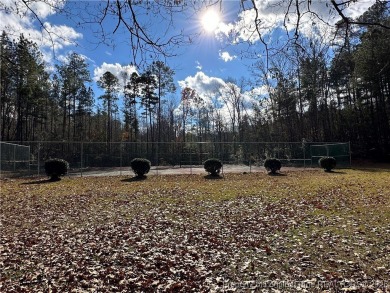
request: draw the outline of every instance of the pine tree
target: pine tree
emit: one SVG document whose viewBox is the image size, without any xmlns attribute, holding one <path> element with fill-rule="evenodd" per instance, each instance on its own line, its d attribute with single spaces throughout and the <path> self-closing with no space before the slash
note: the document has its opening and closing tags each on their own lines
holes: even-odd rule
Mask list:
<svg viewBox="0 0 390 293">
<path fill-rule="evenodd" d="M 147 72 L 150 72 L 150 75 L 155 77 L 156 82 L 156 86 L 158 102 L 157 112 L 157 116 L 158 142 L 162 141 L 161 130 L 162 108 L 161 106 L 163 102 L 161 99 L 169 93 L 175 93 L 176 89 L 173 79 L 175 72 L 168 66 L 161 61 L 155 61 L 147 68 Z"/>
<path fill-rule="evenodd" d="M 61 100 L 60 104 L 63 111 L 62 131 L 63 139 L 67 138 L 69 140 L 78 140 L 83 139 L 77 131 L 78 118 L 77 111 L 78 107 L 84 108 L 83 102 L 91 103 L 85 99 L 85 92 L 86 84 L 91 81 L 88 65 L 83 57 L 76 53 L 72 53 L 67 56 L 65 63 L 56 66 L 61 86 Z"/>
<path fill-rule="evenodd" d="M 113 110 L 115 107 L 115 103 L 118 98 L 117 96 L 119 84 L 119 79 L 115 75 L 108 71 L 103 74 L 103 75 L 98 81 L 97 83 L 100 88 L 104 89 L 105 93 L 100 97 L 103 101 L 107 111 L 107 123 L 106 140 L 108 143 L 112 142 L 112 118 Z"/>
</svg>

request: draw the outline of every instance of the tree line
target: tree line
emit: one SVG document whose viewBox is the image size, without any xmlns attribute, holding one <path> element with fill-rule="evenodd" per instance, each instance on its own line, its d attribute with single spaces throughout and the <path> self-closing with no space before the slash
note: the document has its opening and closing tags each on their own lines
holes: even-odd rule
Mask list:
<svg viewBox="0 0 390 293">
<path fill-rule="evenodd" d="M 253 63 L 251 80 L 225 80 L 215 87 L 207 97 L 190 87 L 184 87 L 177 98 L 173 70 L 163 62 L 155 61 L 148 65 L 144 71 L 117 76 L 107 71 L 96 83 L 105 93 L 97 98 L 92 89 L 92 81 L 85 58 L 76 53 L 71 53 L 50 72 L 46 68 L 42 54 L 36 44 L 21 35 L 18 40 L 11 40 L 4 31 L 1 37 L 1 141 L 95 141 L 108 142 L 119 141 L 140 142 L 233 141 L 237 142 L 254 141 L 300 141 L 304 138 L 308 141 L 350 141 L 355 155 L 381 158 L 390 155 L 390 31 L 386 27 L 374 26 L 356 28 L 348 26 L 349 33 L 342 36 L 343 43 L 336 47 L 318 37 L 310 39 L 301 37 L 265 62 L 260 61 Z M 359 18 L 359 22 L 377 22 L 389 24 L 390 20 L 385 4 L 378 2 Z M 263 92 L 255 90 L 261 87 Z"/>
</svg>

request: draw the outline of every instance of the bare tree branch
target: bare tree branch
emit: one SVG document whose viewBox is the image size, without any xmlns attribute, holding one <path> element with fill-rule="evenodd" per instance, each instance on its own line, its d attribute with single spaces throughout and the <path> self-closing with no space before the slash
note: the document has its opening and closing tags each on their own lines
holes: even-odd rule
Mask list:
<svg viewBox="0 0 390 293">
<path fill-rule="evenodd" d="M 37 3 L 44 3 L 74 21 L 77 26 L 90 26 L 96 36 L 93 41 L 97 42 L 97 46 L 102 43 L 115 47 L 113 35 L 126 32 L 134 64 L 153 58 L 166 58 L 178 55 L 177 49 L 182 47 L 191 42 L 199 33 L 187 32 L 184 27 L 181 31 L 175 26 L 176 16 L 184 17 L 182 14 L 192 12 L 191 16 L 196 16 L 204 7 L 217 6 L 222 10 L 222 4 L 229 0 L 202 0 L 198 2 L 190 2 L 182 0 L 151 1 L 133 0 L 111 0 L 91 2 L 86 1 L 66 2 L 66 6 L 62 6 L 65 2 L 56 2 L 52 3 L 47 0 L 22 0 L 21 2 L 49 37 L 54 49 L 55 36 L 65 41 L 65 37 L 57 34 L 46 25 L 32 4 Z M 250 38 L 255 37 L 265 48 L 266 60 L 273 54 L 285 49 L 292 43 L 296 45 L 300 36 L 302 35 L 303 19 L 312 18 L 313 22 L 317 20 L 329 27 L 333 27 L 339 34 L 341 28 L 345 28 L 344 35 L 347 39 L 351 25 L 364 26 L 375 26 L 390 30 L 389 24 L 376 21 L 356 20 L 347 16 L 345 8 L 353 4 L 358 5 L 358 0 L 345 0 L 341 3 L 334 0 L 329 1 L 330 12 L 341 17 L 341 21 L 334 25 L 317 13 L 314 8 L 314 1 L 308 0 L 288 0 L 287 2 L 279 1 L 270 2 L 268 7 L 285 9 L 283 23 L 287 36 L 285 45 L 276 44 L 274 49 L 267 40 L 267 34 L 273 30 L 278 24 L 270 24 L 265 29 L 259 0 L 240 0 L 238 6 L 240 11 L 253 10 L 254 14 L 253 26 L 250 30 Z M 291 18 L 295 19 L 292 30 L 288 23 Z M 7 4 L 1 4 L 0 9 L 7 10 Z M 20 10 L 16 9 L 10 13 L 21 14 Z M 156 25 L 156 15 L 161 22 Z M 388 3 L 389 1 L 376 0 L 381 3 Z M 159 35 L 155 31 L 156 26 L 160 31 Z M 114 24 L 110 23 L 112 19 L 116 20 Z M 293 35 L 289 35 L 291 31 Z"/>
<path fill-rule="evenodd" d="M 342 19 L 342 20 L 347 26 L 353 24 L 353 25 L 368 26 L 376 26 L 381 27 L 386 29 L 390 29 L 390 26 L 386 25 L 382 23 L 376 22 L 372 22 L 356 21 L 346 16 L 345 15 L 340 7 L 351 3 L 351 1 L 347 1 L 340 3 L 336 3 L 336 1 L 335 0 L 331 0 L 331 3 L 335 9 Z"/>
<path fill-rule="evenodd" d="M 256 14 L 255 20 L 255 24 L 256 30 L 258 34 L 260 40 L 265 47 L 266 55 L 266 67 L 268 70 L 269 62 L 268 64 L 269 56 L 269 52 L 268 45 L 263 38 L 261 33 L 259 29 L 259 25 L 261 22 L 261 20 L 259 18 L 259 12 L 256 6 L 255 0 L 251 0 Z"/>
</svg>

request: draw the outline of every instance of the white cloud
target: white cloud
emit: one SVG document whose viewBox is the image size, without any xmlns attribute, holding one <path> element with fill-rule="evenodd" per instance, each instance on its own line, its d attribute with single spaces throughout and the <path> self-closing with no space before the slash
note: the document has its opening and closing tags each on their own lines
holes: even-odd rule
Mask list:
<svg viewBox="0 0 390 293">
<path fill-rule="evenodd" d="M 208 76 L 202 72 L 198 72 L 193 76 L 189 76 L 179 82 L 179 86 L 183 89 L 187 87 L 194 89 L 199 96 L 204 101 L 206 106 L 210 106 L 213 105 L 214 114 L 218 113 L 226 124 L 230 126 L 230 112 L 232 109 L 231 103 L 227 97 L 232 90 L 232 89 L 241 96 L 244 106 L 244 110 L 246 114 L 251 115 L 253 114 L 252 105 L 260 100 L 265 98 L 269 95 L 266 86 L 258 87 L 242 93 L 241 90 L 237 85 L 230 84 L 217 77 L 212 77 Z M 175 111 L 176 115 L 181 115 L 182 111 L 181 105 L 179 105 Z"/>
<path fill-rule="evenodd" d="M 237 43 L 241 41 L 248 41 L 253 43 L 259 41 L 259 32 L 268 42 L 268 37 L 278 28 L 284 28 L 284 24 L 289 32 L 296 29 L 296 23 L 298 19 L 295 5 L 288 6 L 290 1 L 270 0 L 256 0 L 257 12 L 253 9 L 248 9 L 240 13 L 236 21 L 229 23 L 224 23 L 219 26 L 218 35 L 220 37 L 224 36 L 229 38 L 233 43 Z M 299 29 L 302 34 L 316 36 L 313 33 L 313 23 L 317 26 L 318 31 L 322 34 L 326 32 L 327 34 L 331 32 L 330 27 L 341 19 L 337 12 L 329 2 L 328 0 L 317 0 L 311 2 L 310 11 L 308 9 L 307 1 L 300 1 L 299 9 L 301 18 Z M 360 0 L 353 2 L 343 11 L 346 16 L 354 18 L 359 16 L 375 3 L 375 0 Z M 258 23 L 257 29 L 255 25 L 256 15 Z M 325 38 L 321 34 L 320 38 Z M 288 11 L 288 17 L 285 16 Z"/>
<path fill-rule="evenodd" d="M 219 55 L 220 59 L 221 59 L 225 62 L 227 62 L 231 61 L 236 58 L 238 57 L 235 55 L 233 55 L 233 56 L 228 53 L 230 52 L 224 51 L 225 52 L 219 51 Z"/>
<path fill-rule="evenodd" d="M 263 35 L 270 33 L 274 29 L 278 27 L 283 19 L 283 10 L 281 9 L 283 5 L 281 1 L 277 0 L 263 1 L 255 1 L 258 8 L 258 15 L 254 9 L 243 10 L 238 16 L 238 18 L 235 22 L 221 25 L 218 32 L 220 36 L 222 34 L 232 39 L 233 43 L 244 41 L 255 42 L 259 40 L 259 36 L 255 26 L 256 14 L 260 22 L 258 25 L 259 32 Z M 275 6 L 273 2 L 277 2 L 281 4 Z"/>
<path fill-rule="evenodd" d="M 222 79 L 215 77 L 210 77 L 208 76 L 204 73 L 200 71 L 195 74 L 195 76 L 189 76 L 183 80 L 178 82 L 180 87 L 182 88 L 189 87 L 196 90 L 197 93 L 201 96 L 206 96 L 215 95 L 215 94 L 225 83 Z"/>
<path fill-rule="evenodd" d="M 344 10 L 347 17 L 356 18 L 360 16 L 370 8 L 375 2 L 374 0 L 366 0 L 364 1 L 359 1 L 356 3 L 354 3 Z"/>
<path fill-rule="evenodd" d="M 36 43 L 41 49 L 44 54 L 44 60 L 47 62 L 52 62 L 53 58 L 53 52 L 57 54 L 59 50 L 75 44 L 77 40 L 82 38 L 84 36 L 71 27 L 64 25 L 53 25 L 45 20 L 50 16 L 55 14 L 56 12 L 53 7 L 61 8 L 65 5 L 65 1 L 61 0 L 34 1 L 28 2 L 31 8 L 36 15 L 34 15 L 22 1 L 2 0 L 0 4 L 0 31 L 6 31 L 11 39 L 18 39 L 21 33 L 30 40 Z M 38 21 L 36 17 L 37 16 L 42 23 L 42 26 Z"/>
<path fill-rule="evenodd" d="M 247 92 L 249 96 L 250 95 L 251 97 L 255 96 L 253 97 L 263 98 L 268 96 L 268 87 L 265 85 L 257 87 L 256 87 Z"/>
<path fill-rule="evenodd" d="M 79 56 L 86 61 L 88 61 L 87 63 L 89 62 L 95 64 L 95 61 L 89 57 L 83 54 L 78 53 L 71 50 L 67 52 L 65 53 L 67 54 L 61 54 L 56 56 L 56 60 L 62 63 L 68 63 L 69 61 L 68 57 L 73 53 L 77 53 L 78 57 Z"/>
<path fill-rule="evenodd" d="M 202 66 L 199 61 L 196 61 L 197 66 L 196 67 L 197 70 L 202 70 Z"/>
<path fill-rule="evenodd" d="M 183 80 L 179 81 L 179 85 L 183 90 L 186 86 L 196 90 L 197 94 L 201 97 L 206 101 L 211 98 L 219 97 L 222 93 L 226 92 L 225 88 L 226 90 L 228 84 L 223 80 L 217 77 L 211 77 L 202 72 L 198 72 L 193 76 L 188 76 Z M 240 93 L 243 95 L 243 99 L 248 103 L 268 96 L 268 90 L 266 86 L 259 87 L 255 87 L 248 91 Z M 230 87 L 234 87 L 237 93 L 242 91 L 235 85 L 230 85 Z"/>
<path fill-rule="evenodd" d="M 122 88 L 123 86 L 123 76 L 122 78 L 123 73 L 126 73 L 129 77 L 133 72 L 137 72 L 136 68 L 132 65 L 124 65 L 124 66 L 118 63 L 113 64 L 109 64 L 104 62 L 103 63 L 100 67 L 96 67 L 94 70 L 94 74 L 93 79 L 94 81 L 98 81 L 103 74 L 108 71 L 115 75 L 119 80 Z"/>
<path fill-rule="evenodd" d="M 64 25 L 53 25 L 47 22 L 44 23 L 45 30 L 42 31 L 42 38 L 38 44 L 44 47 L 48 47 L 52 48 L 54 45 L 54 49 L 57 50 L 63 49 L 65 47 L 71 46 L 76 44 L 77 40 L 82 38 L 82 34 L 77 32 L 71 27 Z"/>
<path fill-rule="evenodd" d="M 95 64 L 95 61 L 89 57 L 83 54 L 77 54 L 79 55 L 85 60 L 94 64 Z"/>
<path fill-rule="evenodd" d="M 221 79 L 216 77 L 211 77 L 200 71 L 193 76 L 189 76 L 182 80 L 178 82 L 181 89 L 188 87 L 194 89 L 199 97 L 204 101 L 206 107 L 213 105 L 220 108 L 221 103 L 220 96 L 220 89 L 227 84 Z M 182 104 L 180 103 L 174 112 L 180 116 L 182 112 Z M 221 109 L 217 110 L 221 112 Z"/>
<path fill-rule="evenodd" d="M 234 23 L 227 23 L 221 22 L 218 27 L 216 31 L 215 32 L 216 35 L 220 37 L 221 36 L 228 36 L 230 35 L 233 30 L 234 32 L 235 27 Z"/>
<path fill-rule="evenodd" d="M 30 7 L 36 14 L 37 16 L 41 18 L 45 18 L 51 15 L 55 14 L 55 9 L 52 7 L 57 7 L 61 8 L 65 5 L 65 1 L 51 0 L 47 0 L 45 1 L 41 1 L 31 2 Z M 31 13 L 31 11 L 27 10 L 28 12 L 26 13 Z"/>
</svg>

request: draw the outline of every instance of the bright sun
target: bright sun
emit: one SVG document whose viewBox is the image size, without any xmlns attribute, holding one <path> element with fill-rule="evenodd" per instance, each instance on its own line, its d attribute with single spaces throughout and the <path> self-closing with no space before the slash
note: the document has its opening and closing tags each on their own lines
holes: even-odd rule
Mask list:
<svg viewBox="0 0 390 293">
<path fill-rule="evenodd" d="M 209 8 L 202 16 L 201 21 L 202 25 L 206 32 L 210 33 L 215 31 L 218 26 L 220 22 L 220 17 L 219 13 L 214 10 L 210 9 Z"/>
</svg>

